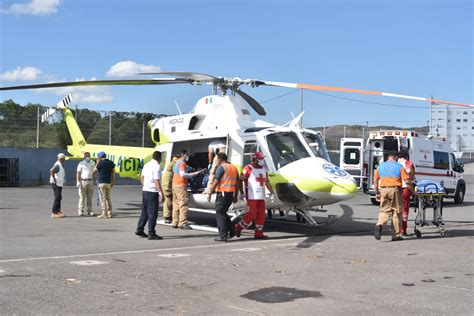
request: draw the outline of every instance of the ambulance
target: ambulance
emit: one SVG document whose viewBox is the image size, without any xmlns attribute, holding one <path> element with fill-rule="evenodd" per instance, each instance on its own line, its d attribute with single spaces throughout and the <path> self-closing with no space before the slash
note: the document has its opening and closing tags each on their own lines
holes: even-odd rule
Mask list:
<svg viewBox="0 0 474 316">
<path fill-rule="evenodd" d="M 445 138 L 426 136 L 414 131 L 394 130 L 380 130 L 369 133 L 365 148 L 361 147 L 359 142 L 355 139 L 347 139 L 341 140 L 341 157 L 340 166 L 345 169 L 349 169 L 354 176 L 358 169 L 362 164 L 361 176 L 362 188 L 364 192 L 370 195 L 371 201 L 374 205 L 378 204 L 375 198 L 375 192 L 373 182 L 374 173 L 380 163 L 387 160 L 389 152 L 404 150 L 409 153 L 409 160 L 414 164 L 416 181 L 427 180 L 435 181 L 441 183 L 445 188 L 449 198 L 454 198 L 454 203 L 459 204 L 463 203 L 466 190 L 466 183 L 463 178 L 463 165 L 458 162 L 449 145 Z M 362 138 L 358 139 L 363 142 Z"/>
</svg>

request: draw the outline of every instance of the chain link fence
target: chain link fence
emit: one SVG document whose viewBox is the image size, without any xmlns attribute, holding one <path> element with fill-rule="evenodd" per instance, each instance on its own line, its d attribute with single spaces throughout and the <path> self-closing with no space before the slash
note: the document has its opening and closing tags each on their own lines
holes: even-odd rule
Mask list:
<svg viewBox="0 0 474 316">
<path fill-rule="evenodd" d="M 62 112 L 58 111 L 45 121 L 41 122 L 41 115 L 46 112 L 48 108 L 38 104 L 29 104 L 25 106 L 21 106 L 8 99 L 7 101 L 0 103 L 0 147 L 22 147 L 45 148 L 63 148 L 72 143 Z M 71 109 L 82 132 L 87 142 L 95 144 L 128 146 L 145 147 L 152 147 L 151 133 L 147 126 L 149 120 L 163 116 L 150 113 L 106 111 L 98 111 L 86 109 L 79 109 L 73 106 Z"/>
</svg>

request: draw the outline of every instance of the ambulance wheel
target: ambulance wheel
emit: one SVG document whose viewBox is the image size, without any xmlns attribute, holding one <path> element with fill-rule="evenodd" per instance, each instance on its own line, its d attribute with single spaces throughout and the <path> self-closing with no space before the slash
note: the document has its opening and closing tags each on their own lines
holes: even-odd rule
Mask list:
<svg viewBox="0 0 474 316">
<path fill-rule="evenodd" d="M 415 234 L 416 238 L 421 238 L 422 235 L 420 231 L 416 229 L 415 230 Z"/>
<path fill-rule="evenodd" d="M 448 236 L 448 232 L 444 227 L 440 227 L 439 231 L 441 236 L 444 237 Z"/>
<path fill-rule="evenodd" d="M 465 186 L 461 184 L 459 184 L 454 197 L 454 203 L 457 204 L 462 204 L 464 199 L 465 193 Z"/>
<path fill-rule="evenodd" d="M 376 200 L 376 198 L 375 197 L 371 197 L 370 199 L 372 204 L 375 205 L 379 206 L 380 204 L 380 202 Z"/>
</svg>

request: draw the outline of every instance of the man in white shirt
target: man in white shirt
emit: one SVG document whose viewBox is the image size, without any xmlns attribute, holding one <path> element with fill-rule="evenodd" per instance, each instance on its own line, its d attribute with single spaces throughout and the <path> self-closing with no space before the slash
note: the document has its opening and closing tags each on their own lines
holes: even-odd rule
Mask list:
<svg viewBox="0 0 474 316">
<path fill-rule="evenodd" d="M 66 181 L 66 175 L 64 167 L 65 156 L 62 152 L 57 155 L 57 160 L 53 166 L 50 170 L 50 183 L 52 187 L 54 195 L 54 200 L 52 208 L 52 213 L 51 217 L 56 219 L 58 218 L 62 218 L 65 216 L 61 209 L 62 191 L 63 186 Z"/>
<path fill-rule="evenodd" d="M 84 152 L 84 160 L 80 162 L 77 167 L 76 178 L 77 182 L 76 185 L 78 189 L 79 196 L 78 213 L 79 217 L 84 215 L 84 204 L 87 199 L 87 215 L 93 216 L 95 215 L 92 210 L 92 202 L 94 187 L 94 177 L 93 175 L 94 161 L 92 161 L 89 152 Z"/>
<path fill-rule="evenodd" d="M 149 240 L 159 240 L 163 238 L 156 234 L 155 228 L 158 215 L 159 199 L 163 202 L 164 200 L 164 194 L 160 183 L 161 177 L 161 169 L 160 165 L 161 159 L 161 152 L 155 151 L 152 156 L 152 159 L 144 165 L 141 176 L 142 192 L 142 208 L 135 235 L 146 238 Z M 148 235 L 144 231 L 144 227 L 148 221 Z"/>
</svg>

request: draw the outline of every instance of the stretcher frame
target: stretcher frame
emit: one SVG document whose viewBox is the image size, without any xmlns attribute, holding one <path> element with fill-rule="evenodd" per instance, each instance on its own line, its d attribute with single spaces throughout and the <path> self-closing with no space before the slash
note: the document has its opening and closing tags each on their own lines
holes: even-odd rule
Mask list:
<svg viewBox="0 0 474 316">
<path fill-rule="evenodd" d="M 433 208 L 433 219 L 431 223 L 437 227 L 441 236 L 444 237 L 448 235 L 448 232 L 445 228 L 445 224 L 443 218 L 443 198 L 447 195 L 445 191 L 440 191 L 437 184 L 433 182 L 434 183 L 426 183 L 422 191 L 415 190 L 416 201 L 415 206 L 415 214 L 416 214 L 414 231 L 416 238 L 421 238 L 422 235 L 420 230 L 416 228 L 418 226 L 422 227 L 431 225 L 426 219 L 426 214 L 427 208 Z"/>
</svg>

